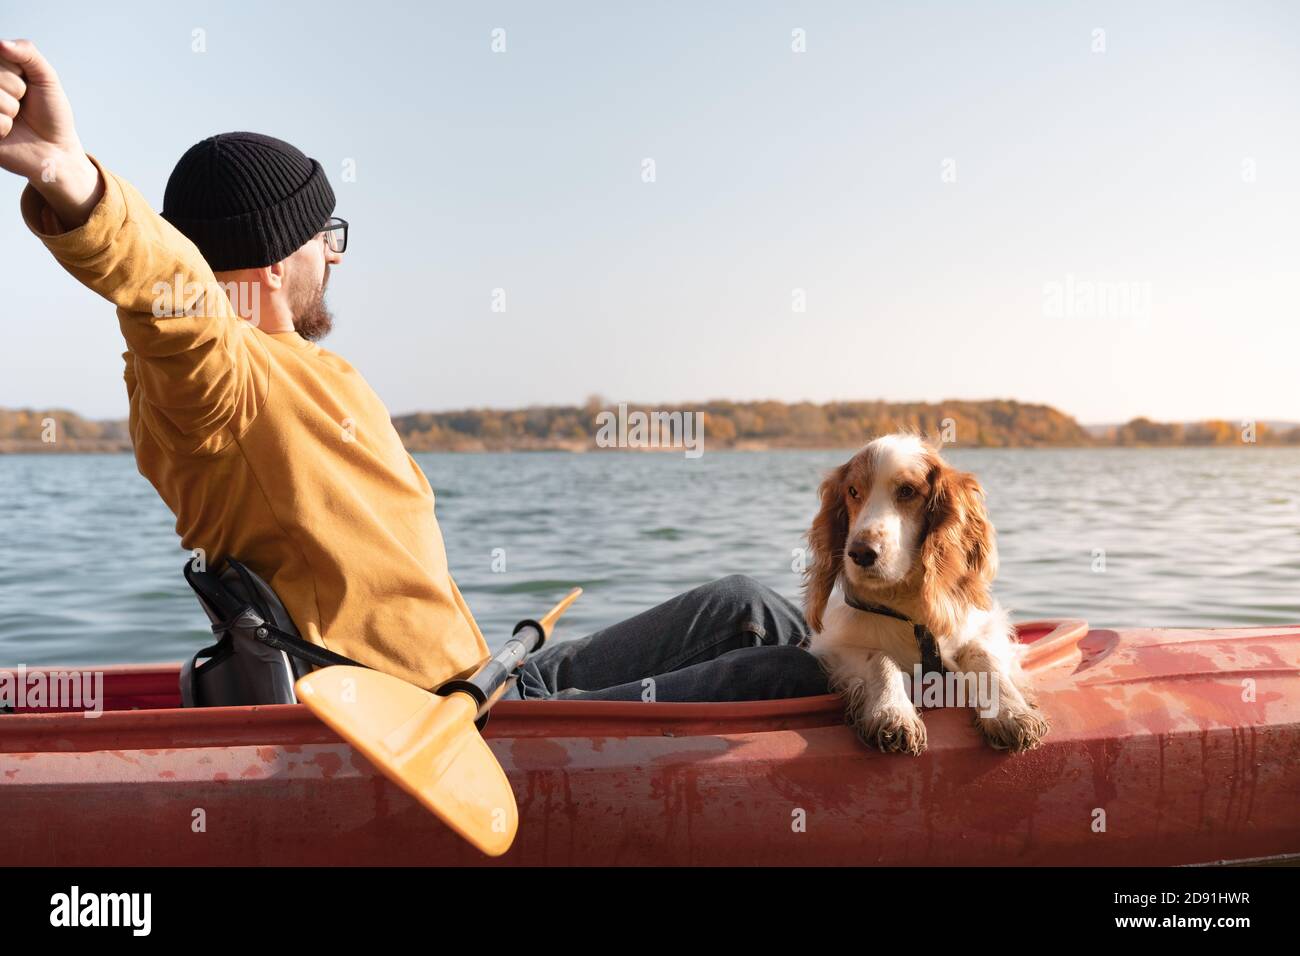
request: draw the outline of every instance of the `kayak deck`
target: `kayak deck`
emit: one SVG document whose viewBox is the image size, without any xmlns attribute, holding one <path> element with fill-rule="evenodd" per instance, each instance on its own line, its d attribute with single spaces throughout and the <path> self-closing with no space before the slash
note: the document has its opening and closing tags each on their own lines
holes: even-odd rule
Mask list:
<svg viewBox="0 0 1300 956">
<path fill-rule="evenodd" d="M 919 758 L 876 753 L 859 744 L 834 696 L 732 704 L 505 701 L 496 707 L 484 735 L 512 781 L 521 814 L 520 836 L 500 862 L 528 864 L 873 864 L 1148 864 L 1209 862 L 1300 854 L 1300 627 L 1205 630 L 1089 630 L 1081 621 L 1021 624 L 1020 636 L 1051 732 L 1040 749 L 1011 758 L 986 746 L 963 709 L 926 710 L 929 750 Z M 180 710 L 174 665 L 105 668 L 105 713 L 91 720 L 75 712 L 0 715 L 0 813 L 13 824 L 0 829 L 0 856 L 13 864 L 432 864 L 489 862 L 434 820 L 299 705 Z"/>
</svg>

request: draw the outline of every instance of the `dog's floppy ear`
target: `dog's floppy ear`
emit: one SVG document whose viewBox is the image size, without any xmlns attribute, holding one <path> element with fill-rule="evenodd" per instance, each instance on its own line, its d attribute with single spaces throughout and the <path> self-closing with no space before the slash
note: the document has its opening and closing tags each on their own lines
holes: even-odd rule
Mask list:
<svg viewBox="0 0 1300 956">
<path fill-rule="evenodd" d="M 821 506 L 806 537 L 812 552 L 812 561 L 804 570 L 804 611 L 807 622 L 813 631 L 821 631 L 823 613 L 839 575 L 848 531 L 848 514 L 844 498 L 849 465 L 847 463 L 829 472 L 819 487 Z"/>
<path fill-rule="evenodd" d="M 921 554 L 923 573 L 921 590 L 931 628 L 949 633 L 956 628 L 962 607 L 973 606 L 984 609 L 991 607 L 990 586 L 996 575 L 998 562 L 994 530 L 986 512 L 983 491 L 974 475 L 954 470 L 935 456 L 928 479 L 931 489 L 927 505 L 927 523 Z"/>
</svg>

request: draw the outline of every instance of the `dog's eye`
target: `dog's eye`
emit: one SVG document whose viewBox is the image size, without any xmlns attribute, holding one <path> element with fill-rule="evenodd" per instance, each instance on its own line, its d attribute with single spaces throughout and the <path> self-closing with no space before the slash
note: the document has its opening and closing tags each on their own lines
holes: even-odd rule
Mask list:
<svg viewBox="0 0 1300 956">
<path fill-rule="evenodd" d="M 849 496 L 854 499 L 859 499 L 859 494 L 857 490 L 854 486 L 848 486 L 848 492 Z"/>
<path fill-rule="evenodd" d="M 916 489 L 910 485 L 901 485 L 897 490 L 896 495 L 899 500 L 910 500 L 916 496 Z"/>
</svg>

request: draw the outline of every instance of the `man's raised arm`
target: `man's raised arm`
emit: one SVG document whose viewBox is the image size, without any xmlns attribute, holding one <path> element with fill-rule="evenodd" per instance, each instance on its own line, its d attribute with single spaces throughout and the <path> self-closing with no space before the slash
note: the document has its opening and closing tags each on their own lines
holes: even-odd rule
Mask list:
<svg viewBox="0 0 1300 956">
<path fill-rule="evenodd" d="M 0 167 L 27 179 L 30 187 L 23 196 L 23 213 L 28 224 L 72 276 L 117 306 L 122 332 L 135 362 L 128 376 L 139 390 L 141 421 L 162 445 L 178 453 L 211 453 L 219 450 L 251 422 L 266 384 L 264 376 L 253 374 L 245 329 L 202 255 L 193 244 L 157 215 L 131 185 L 107 172 L 86 154 L 75 131 L 71 108 L 55 71 L 30 41 L 0 41 Z"/>
<path fill-rule="evenodd" d="M 56 216 L 63 232 L 83 225 L 102 196 L 104 184 L 98 170 L 89 159 L 76 134 L 71 108 L 54 70 L 30 41 L 0 41 L 0 167 L 23 177 L 40 193 Z"/>
</svg>

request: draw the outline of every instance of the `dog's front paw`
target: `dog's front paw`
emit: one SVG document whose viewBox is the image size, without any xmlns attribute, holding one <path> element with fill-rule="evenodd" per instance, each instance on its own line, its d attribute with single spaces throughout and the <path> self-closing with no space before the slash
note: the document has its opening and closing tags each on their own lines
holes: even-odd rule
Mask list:
<svg viewBox="0 0 1300 956">
<path fill-rule="evenodd" d="M 919 755 L 927 748 L 927 731 L 924 723 L 915 711 L 891 707 L 886 707 L 869 714 L 862 714 L 856 722 L 856 728 L 859 738 L 866 744 L 883 752 L 898 752 Z"/>
<path fill-rule="evenodd" d="M 993 717 L 976 716 L 975 724 L 993 748 L 1018 753 L 1036 748 L 1049 731 L 1049 723 L 1032 703 L 1023 707 L 1005 708 Z"/>
</svg>

